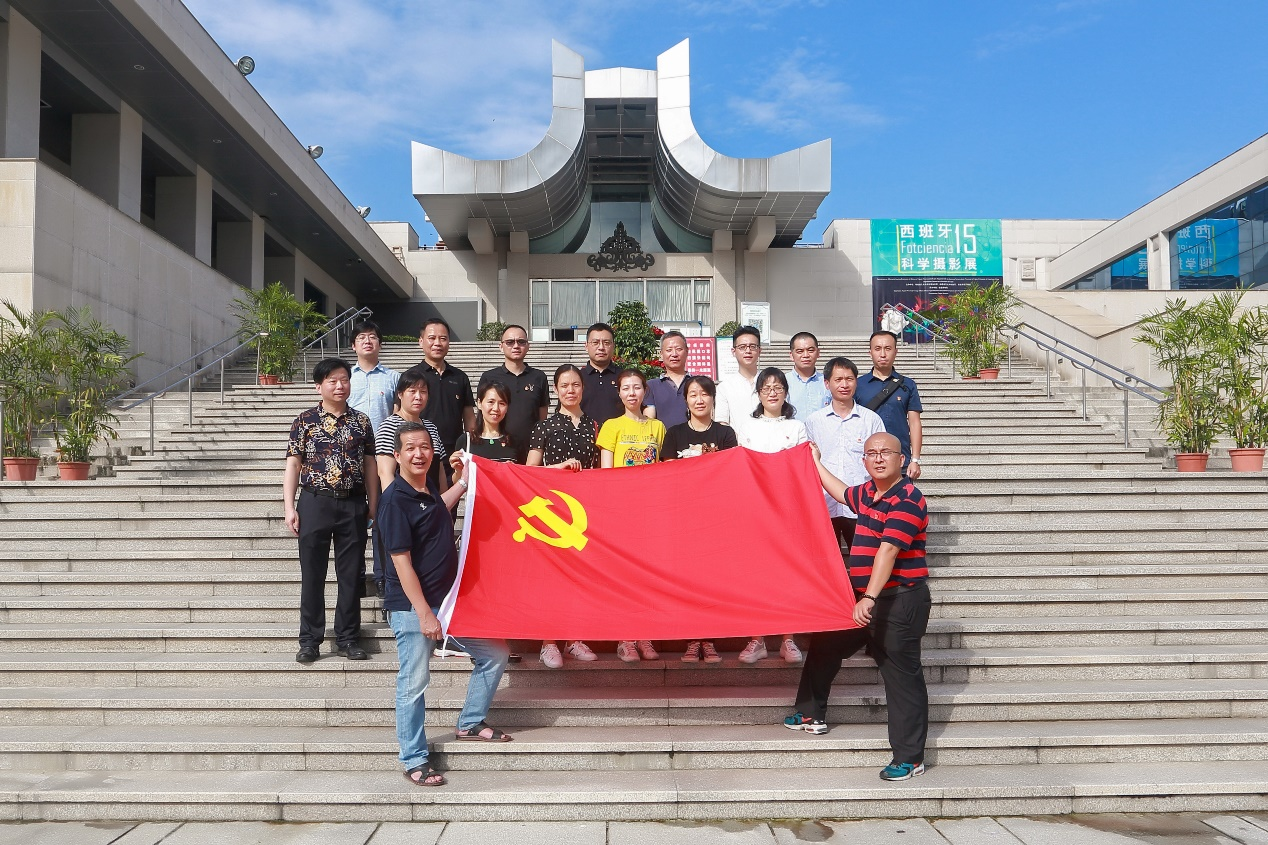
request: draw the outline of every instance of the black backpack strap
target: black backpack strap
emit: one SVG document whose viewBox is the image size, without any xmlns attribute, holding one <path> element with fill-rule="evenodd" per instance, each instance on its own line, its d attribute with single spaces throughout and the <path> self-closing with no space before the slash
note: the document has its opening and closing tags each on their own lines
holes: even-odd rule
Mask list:
<svg viewBox="0 0 1268 845">
<path fill-rule="evenodd" d="M 903 385 L 903 379 L 896 375 L 892 375 L 886 382 L 885 387 L 864 406 L 870 410 L 875 411 L 892 395 Z"/>
</svg>

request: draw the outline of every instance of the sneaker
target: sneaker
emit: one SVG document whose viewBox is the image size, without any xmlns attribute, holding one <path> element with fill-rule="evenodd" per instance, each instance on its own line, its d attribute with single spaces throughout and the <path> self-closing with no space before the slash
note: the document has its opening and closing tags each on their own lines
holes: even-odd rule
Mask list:
<svg viewBox="0 0 1268 845">
<path fill-rule="evenodd" d="M 621 661 L 629 663 L 634 662 L 638 662 L 640 659 L 638 651 L 633 641 L 623 641 L 618 644 L 616 651 L 617 656 Z"/>
<path fill-rule="evenodd" d="M 716 664 L 722 662 L 722 658 L 718 653 L 713 643 L 709 641 L 704 641 L 702 645 L 703 657 L 703 662 L 707 664 Z"/>
<path fill-rule="evenodd" d="M 469 653 L 456 647 L 452 648 L 447 647 L 450 641 L 450 637 L 445 637 L 440 648 L 436 649 L 435 654 L 438 658 L 459 657 L 471 658 Z"/>
<path fill-rule="evenodd" d="M 563 667 L 563 657 L 557 645 L 552 643 L 542 645 L 539 656 L 541 663 L 550 669 L 559 669 Z"/>
<path fill-rule="evenodd" d="M 686 650 L 680 660 L 685 663 L 695 663 L 700 661 L 701 644 L 700 641 L 692 641 L 687 646 Z"/>
<path fill-rule="evenodd" d="M 659 655 L 649 640 L 641 640 L 637 642 L 637 648 L 643 660 L 659 660 Z"/>
<path fill-rule="evenodd" d="M 595 661 L 598 659 L 596 654 L 582 641 L 573 641 L 567 648 L 567 653 L 574 659 L 580 661 Z"/>
<path fill-rule="evenodd" d="M 794 641 L 790 638 L 784 639 L 780 649 L 780 655 L 783 660 L 790 664 L 800 664 L 803 660 L 803 654 Z"/>
<path fill-rule="evenodd" d="M 825 721 L 821 719 L 813 719 L 798 712 L 784 719 L 783 725 L 792 730 L 802 730 L 808 733 L 816 735 L 826 734 L 829 731 Z"/>
<path fill-rule="evenodd" d="M 752 664 L 764 659 L 768 656 L 768 651 L 763 638 L 753 638 L 740 653 L 738 658 L 741 663 Z"/>
<path fill-rule="evenodd" d="M 926 771 L 923 763 L 900 763 L 892 762 L 881 771 L 879 776 L 882 780 L 894 782 L 907 780 L 913 777 L 921 775 Z"/>
</svg>

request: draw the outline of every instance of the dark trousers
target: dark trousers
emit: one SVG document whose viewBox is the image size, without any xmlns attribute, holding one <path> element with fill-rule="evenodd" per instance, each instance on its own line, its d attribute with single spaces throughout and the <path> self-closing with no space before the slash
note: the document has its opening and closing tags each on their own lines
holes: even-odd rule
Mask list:
<svg viewBox="0 0 1268 845">
<path fill-rule="evenodd" d="M 335 641 L 341 648 L 357 642 L 361 620 L 360 598 L 364 585 L 365 549 L 367 530 L 367 502 L 363 496 L 341 499 L 320 496 L 301 489 L 297 506 L 299 518 L 299 553 L 301 573 L 300 621 L 299 646 L 320 646 L 324 638 L 326 619 L 324 594 L 332 540 L 334 545 L 335 569 L 338 586 L 335 615 Z"/>
<path fill-rule="evenodd" d="M 928 695 L 921 662 L 921 640 L 927 628 L 931 599 L 927 584 L 914 589 L 881 597 L 875 604 L 871 623 L 867 628 L 812 634 L 801 676 L 795 709 L 811 718 L 826 719 L 828 701 L 833 681 L 841 667 L 841 662 L 866 646 L 877 665 L 884 683 L 888 713 L 888 733 L 894 762 L 923 763 L 928 727 Z"/>
<path fill-rule="evenodd" d="M 851 517 L 831 517 L 832 527 L 841 551 L 843 561 L 848 565 L 849 551 L 854 537 L 857 520 Z"/>
</svg>

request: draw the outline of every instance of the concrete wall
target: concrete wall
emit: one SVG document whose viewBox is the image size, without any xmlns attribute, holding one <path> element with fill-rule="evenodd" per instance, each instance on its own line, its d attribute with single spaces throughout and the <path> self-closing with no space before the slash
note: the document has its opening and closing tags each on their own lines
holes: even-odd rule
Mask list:
<svg viewBox="0 0 1268 845">
<path fill-rule="evenodd" d="M 1048 290 L 1051 286 L 1050 262 L 1056 257 L 1103 230 L 1115 221 L 1087 219 L 1041 220 L 1035 219 L 1005 219 L 1000 221 L 1004 252 L 1004 281 L 1007 286 L 1020 290 Z M 1021 280 L 1019 270 L 1020 258 L 1036 258 L 1036 280 Z"/>
</svg>

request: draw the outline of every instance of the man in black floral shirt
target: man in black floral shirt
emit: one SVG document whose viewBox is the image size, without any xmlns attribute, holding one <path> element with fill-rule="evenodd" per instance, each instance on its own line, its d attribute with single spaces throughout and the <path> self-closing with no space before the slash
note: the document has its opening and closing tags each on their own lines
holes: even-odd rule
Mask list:
<svg viewBox="0 0 1268 845">
<path fill-rule="evenodd" d="M 350 660 L 363 660 L 369 657 L 358 641 L 360 629 L 360 599 L 364 581 L 366 535 L 369 516 L 375 511 L 380 490 L 374 454 L 374 436 L 368 416 L 348 406 L 351 367 L 339 358 L 325 358 L 314 367 L 313 379 L 322 401 L 299 415 L 291 426 L 284 484 L 285 522 L 298 539 L 301 575 L 300 621 L 298 663 L 309 664 L 318 659 L 325 631 L 325 584 L 333 539 L 338 590 L 335 615 L 335 636 L 338 653 Z"/>
</svg>

